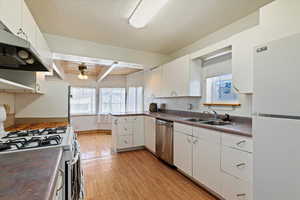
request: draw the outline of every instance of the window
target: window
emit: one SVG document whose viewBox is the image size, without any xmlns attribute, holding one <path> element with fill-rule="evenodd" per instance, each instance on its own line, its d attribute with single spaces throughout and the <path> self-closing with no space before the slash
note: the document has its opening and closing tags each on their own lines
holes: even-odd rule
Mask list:
<svg viewBox="0 0 300 200">
<path fill-rule="evenodd" d="M 238 101 L 236 92 L 233 90 L 232 85 L 232 74 L 225 74 L 227 75 L 222 75 L 209 78 L 206 79 L 206 87 L 207 103 L 237 103 Z"/>
<path fill-rule="evenodd" d="M 99 95 L 99 112 L 102 113 L 108 113 L 121 112 L 125 112 L 125 88 L 100 88 Z"/>
<path fill-rule="evenodd" d="M 130 87 L 128 88 L 127 105 L 127 112 L 142 112 L 143 110 L 143 87 Z"/>
<path fill-rule="evenodd" d="M 79 114 L 95 114 L 96 108 L 95 103 L 96 93 L 96 89 L 94 88 L 87 88 L 71 87 L 71 93 L 72 97 L 70 100 L 70 113 L 74 115 Z"/>
</svg>

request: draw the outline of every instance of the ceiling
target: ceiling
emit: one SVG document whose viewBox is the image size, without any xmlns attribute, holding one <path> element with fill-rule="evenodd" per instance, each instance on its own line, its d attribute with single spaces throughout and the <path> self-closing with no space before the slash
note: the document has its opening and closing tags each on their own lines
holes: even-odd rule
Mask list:
<svg viewBox="0 0 300 200">
<path fill-rule="evenodd" d="M 61 66 L 65 73 L 70 74 L 79 74 L 78 66 L 80 65 L 80 62 L 67 61 L 63 60 L 54 60 L 55 64 Z M 86 74 L 89 76 L 97 76 L 104 70 L 108 69 L 111 66 L 95 64 L 91 63 L 85 63 L 87 66 Z M 126 67 L 116 67 L 108 74 L 113 75 L 127 75 L 136 72 L 140 71 L 143 69 L 138 69 Z"/>
<path fill-rule="evenodd" d="M 43 32 L 92 41 L 104 44 L 165 54 L 171 53 L 190 44 L 215 31 L 255 11 L 273 0 L 170 0 L 167 4 L 144 29 L 135 29 L 128 25 L 127 19 L 133 7 L 138 0 L 25 0 L 27 3 L 32 13 Z"/>
</svg>

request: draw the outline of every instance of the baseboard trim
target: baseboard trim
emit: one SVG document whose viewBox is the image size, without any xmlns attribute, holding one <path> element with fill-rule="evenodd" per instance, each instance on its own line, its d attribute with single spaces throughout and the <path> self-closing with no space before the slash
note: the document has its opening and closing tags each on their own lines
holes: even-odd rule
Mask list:
<svg viewBox="0 0 300 200">
<path fill-rule="evenodd" d="M 112 133 L 112 131 L 111 130 L 107 130 L 97 129 L 95 130 L 91 130 L 79 131 L 75 131 L 76 133 L 80 135 L 85 134 L 96 134 L 111 135 Z"/>
<path fill-rule="evenodd" d="M 131 147 L 127 148 L 119 149 L 116 150 L 117 153 L 125 152 L 132 151 L 145 149 L 145 146 L 140 146 L 136 147 Z"/>
</svg>

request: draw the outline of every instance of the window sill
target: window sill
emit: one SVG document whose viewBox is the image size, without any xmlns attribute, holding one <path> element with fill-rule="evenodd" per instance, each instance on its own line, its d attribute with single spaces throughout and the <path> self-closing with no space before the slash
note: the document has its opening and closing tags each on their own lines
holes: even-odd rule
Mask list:
<svg viewBox="0 0 300 200">
<path fill-rule="evenodd" d="M 97 114 L 71 114 L 71 117 L 78 117 L 91 116 L 97 116 Z"/>
<path fill-rule="evenodd" d="M 223 106 L 238 107 L 242 105 L 238 103 L 205 103 L 202 105 L 209 106 Z"/>
</svg>

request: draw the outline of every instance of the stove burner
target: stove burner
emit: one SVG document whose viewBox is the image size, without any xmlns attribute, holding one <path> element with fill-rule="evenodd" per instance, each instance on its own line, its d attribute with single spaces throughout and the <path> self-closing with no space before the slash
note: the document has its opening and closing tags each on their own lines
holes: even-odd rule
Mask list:
<svg viewBox="0 0 300 200">
<path fill-rule="evenodd" d="M 9 144 L 4 143 L 0 143 L 0 151 L 2 151 L 7 150 L 11 148 Z"/>
<path fill-rule="evenodd" d="M 66 133 L 67 127 L 65 126 L 61 126 L 63 127 L 51 128 L 47 128 L 40 130 L 39 129 L 33 130 L 22 131 L 8 132 L 6 136 L 2 137 L 3 139 L 10 138 L 15 138 L 24 137 L 33 136 L 50 135 L 61 134 Z"/>
<path fill-rule="evenodd" d="M 33 137 L 29 139 L 25 138 L 22 138 L 10 139 L 5 142 L 0 142 L 0 151 L 10 150 L 15 149 L 15 150 L 22 149 L 29 149 L 33 148 L 42 147 L 53 146 L 61 144 L 62 140 L 61 136 L 57 135 L 53 135 L 49 136 Z"/>
</svg>

